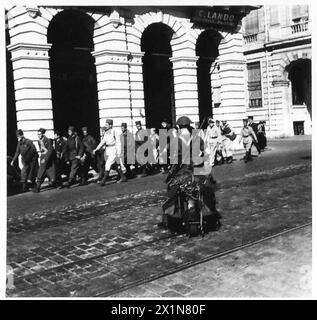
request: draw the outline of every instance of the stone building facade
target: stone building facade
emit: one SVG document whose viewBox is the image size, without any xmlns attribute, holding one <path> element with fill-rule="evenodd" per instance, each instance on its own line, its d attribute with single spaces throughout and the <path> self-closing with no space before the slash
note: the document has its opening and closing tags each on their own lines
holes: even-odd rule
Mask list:
<svg viewBox="0 0 317 320">
<path fill-rule="evenodd" d="M 236 7 L 108 7 L 101 8 L 89 7 L 15 6 L 6 10 L 7 27 L 8 89 L 13 89 L 8 94 L 8 121 L 12 136 L 16 127 L 23 129 L 28 137 L 35 140 L 37 128 L 42 127 L 47 128 L 47 134 L 52 137 L 54 128 L 66 131 L 67 125 L 83 126 L 88 125 L 95 135 L 99 135 L 99 127 L 103 126 L 106 118 L 113 118 L 115 127 L 119 127 L 122 122 L 126 122 L 130 130 L 134 131 L 134 122 L 139 120 L 148 127 L 156 127 L 164 117 L 173 124 L 180 115 L 189 115 L 193 121 L 201 121 L 207 116 L 213 116 L 220 119 L 226 118 L 236 128 L 241 127 L 241 119 L 246 115 L 245 94 L 245 57 L 243 53 L 243 36 L 241 32 L 241 19 L 255 7 L 244 6 Z"/>
<path fill-rule="evenodd" d="M 311 127 L 309 106 L 292 102 L 292 82 L 289 77 L 291 70 L 299 72 L 301 60 L 311 60 L 311 36 L 308 22 L 287 19 L 284 6 L 278 13 L 278 23 L 252 33 L 248 32 L 248 17 L 254 20 L 255 11 L 260 25 L 265 20 L 263 13 L 271 9 L 264 7 L 238 6 L 216 7 L 75 7 L 38 6 L 32 7 L 18 5 L 6 9 L 7 69 L 8 104 L 7 109 L 8 154 L 12 153 L 16 142 L 14 133 L 16 128 L 24 129 L 26 136 L 36 141 L 38 128 L 43 127 L 47 129 L 47 135 L 52 138 L 54 129 L 66 130 L 68 125 L 87 126 L 97 138 L 106 118 L 112 118 L 117 129 L 125 121 L 131 131 L 135 131 L 134 122 L 140 120 L 146 127 L 158 127 L 162 120 L 166 119 L 173 124 L 180 115 L 190 116 L 193 121 L 203 121 L 208 115 L 220 120 L 226 119 L 237 132 L 241 129 L 241 119 L 250 114 L 254 115 L 256 120 L 266 120 L 270 136 L 293 134 L 292 125 L 303 121 L 304 131 L 308 134 Z M 250 86 L 254 96 L 259 95 L 257 77 L 257 61 L 260 65 L 261 101 L 250 97 Z M 255 108 L 254 103 L 262 104 Z"/>
<path fill-rule="evenodd" d="M 308 5 L 296 5 L 290 6 L 274 5 L 264 6 L 253 11 L 243 19 L 242 28 L 244 43 L 244 54 L 247 66 L 246 70 L 247 114 L 254 116 L 255 121 L 265 120 L 268 133 L 271 137 L 287 136 L 312 133 L 311 86 L 311 65 L 312 55 L 310 14 Z"/>
</svg>

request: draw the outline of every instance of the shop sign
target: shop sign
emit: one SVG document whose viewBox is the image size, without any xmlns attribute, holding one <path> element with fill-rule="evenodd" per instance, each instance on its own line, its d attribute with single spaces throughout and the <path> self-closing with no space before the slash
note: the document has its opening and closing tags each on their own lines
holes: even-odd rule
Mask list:
<svg viewBox="0 0 317 320">
<path fill-rule="evenodd" d="M 232 29 L 236 28 L 238 24 L 242 17 L 239 14 L 230 12 L 230 11 L 215 10 L 211 8 L 212 9 L 196 9 L 193 14 L 191 21 L 195 23 L 199 23 L 207 25 L 211 25 L 223 28 L 228 28 Z"/>
</svg>

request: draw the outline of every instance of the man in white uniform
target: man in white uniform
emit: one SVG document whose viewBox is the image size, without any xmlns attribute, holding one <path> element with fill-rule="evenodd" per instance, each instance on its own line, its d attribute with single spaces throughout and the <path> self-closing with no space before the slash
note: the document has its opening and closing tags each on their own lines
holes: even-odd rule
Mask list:
<svg viewBox="0 0 317 320">
<path fill-rule="evenodd" d="M 105 126 L 105 132 L 103 137 L 101 141 L 97 147 L 93 152 L 94 153 L 99 150 L 105 145 L 105 173 L 100 185 L 105 186 L 107 178 L 108 180 L 110 170 L 113 165 L 115 165 L 117 171 L 121 178 L 118 183 L 125 182 L 128 180 L 123 173 L 121 167 L 118 166 L 117 160 L 119 160 L 121 165 L 120 157 L 121 149 L 121 145 L 120 138 L 114 130 L 113 127 L 113 119 L 107 119 Z"/>
<path fill-rule="evenodd" d="M 213 167 L 215 162 L 215 157 L 216 153 L 219 143 L 219 139 L 218 133 L 219 131 L 212 118 L 208 118 L 208 126 L 206 131 L 205 140 L 204 140 L 207 153 L 209 154 L 209 164 L 212 168 Z"/>
</svg>

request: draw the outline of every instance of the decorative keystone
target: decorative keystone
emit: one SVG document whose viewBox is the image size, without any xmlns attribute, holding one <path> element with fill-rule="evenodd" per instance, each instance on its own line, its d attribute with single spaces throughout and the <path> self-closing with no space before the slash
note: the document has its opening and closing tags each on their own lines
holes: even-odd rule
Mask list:
<svg viewBox="0 0 317 320">
<path fill-rule="evenodd" d="M 28 12 L 29 16 L 33 18 L 33 19 L 37 17 L 39 14 L 40 16 L 40 11 L 37 6 L 32 6 L 34 7 L 26 7 L 26 11 Z"/>
</svg>

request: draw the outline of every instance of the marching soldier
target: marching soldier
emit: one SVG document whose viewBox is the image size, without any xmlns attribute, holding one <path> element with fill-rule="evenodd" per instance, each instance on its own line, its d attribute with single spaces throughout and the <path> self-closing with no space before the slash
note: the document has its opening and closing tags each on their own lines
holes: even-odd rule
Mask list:
<svg viewBox="0 0 317 320">
<path fill-rule="evenodd" d="M 209 118 L 208 121 L 208 127 L 206 131 L 205 140 L 205 147 L 206 147 L 209 154 L 209 164 L 212 168 L 213 167 L 215 163 L 215 157 L 219 142 L 218 137 L 219 139 L 218 132 L 219 132 L 217 126 L 216 127 L 213 118 Z"/>
<path fill-rule="evenodd" d="M 96 148 L 97 144 L 95 140 L 92 136 L 88 134 L 88 127 L 82 127 L 83 138 L 82 140 L 84 147 L 84 154 L 82 158 L 81 159 L 81 180 L 80 185 L 86 185 L 87 183 L 89 169 L 91 165 L 93 167 L 95 171 L 98 171 L 95 160 L 95 156 L 92 151 Z"/>
<path fill-rule="evenodd" d="M 38 135 L 39 141 L 38 141 L 40 153 L 41 153 L 40 158 L 40 164 L 37 176 L 36 187 L 32 191 L 38 193 L 45 178 L 46 175 L 51 179 L 52 186 L 56 186 L 56 179 L 55 156 L 55 151 L 52 144 L 51 139 L 48 139 L 45 135 L 46 130 L 41 127 L 38 131 Z"/>
<path fill-rule="evenodd" d="M 254 145 L 256 147 L 258 154 L 261 154 L 261 152 L 258 142 L 258 124 L 253 121 L 253 116 L 248 116 L 248 119 L 249 125 L 253 130 L 257 139 L 253 139 L 252 145 Z M 251 147 L 252 149 L 252 146 Z"/>
<path fill-rule="evenodd" d="M 258 125 L 258 139 L 259 147 L 261 151 L 265 151 L 264 150 L 267 145 L 267 142 L 265 128 L 265 121 L 260 121 Z"/>
<path fill-rule="evenodd" d="M 230 138 L 233 133 L 229 125 L 226 120 L 223 120 L 222 122 L 222 126 L 220 126 L 221 130 L 221 138 L 223 146 L 223 150 L 222 148 L 223 153 L 224 161 L 228 163 L 232 163 L 233 160 L 232 143 Z"/>
<path fill-rule="evenodd" d="M 105 152 L 105 173 L 100 185 L 104 187 L 109 176 L 110 170 L 113 165 L 115 165 L 117 171 L 120 176 L 118 183 L 125 182 L 128 180 L 123 173 L 121 168 L 118 165 L 116 161 L 119 159 L 120 163 L 121 146 L 120 145 L 120 138 L 115 132 L 113 128 L 113 119 L 106 119 L 105 131 L 106 130 L 103 138 L 99 144 L 96 149 L 93 150 L 93 155 L 104 146 L 106 147 Z"/>
<path fill-rule="evenodd" d="M 34 186 L 37 173 L 38 169 L 38 153 L 35 146 L 31 140 L 25 138 L 22 129 L 17 129 L 16 134 L 18 141 L 15 154 L 10 164 L 12 167 L 20 154 L 21 154 L 23 167 L 22 166 L 21 174 L 22 192 L 27 192 L 27 180 L 31 180 L 33 186 Z"/>
<path fill-rule="evenodd" d="M 131 154 L 134 149 L 132 150 L 134 142 L 133 134 L 127 129 L 127 123 L 122 123 L 121 126 L 121 130 L 122 132 L 120 136 L 121 144 L 121 155 L 122 161 L 126 170 L 125 176 L 130 180 L 133 176 L 130 166 L 130 164 L 128 161 L 128 154 Z"/>
<path fill-rule="evenodd" d="M 56 170 L 56 182 L 59 187 L 63 186 L 62 185 L 62 179 L 61 175 L 64 174 L 68 175 L 69 174 L 67 165 L 66 164 L 66 160 L 65 153 L 64 153 L 67 140 L 67 138 L 63 137 L 62 134 L 60 130 L 55 130 L 54 138 L 54 147 L 56 154 L 56 164 L 55 162 Z"/>
<path fill-rule="evenodd" d="M 257 142 L 257 138 L 255 133 L 252 128 L 248 123 L 248 119 L 243 119 L 243 127 L 241 131 L 241 134 L 239 142 L 240 144 L 242 139 L 243 140 L 243 144 L 246 152 L 244 160 L 245 162 L 252 161 L 251 148 L 254 140 L 255 141 Z"/>
<path fill-rule="evenodd" d="M 101 182 L 103 180 L 105 172 L 105 146 L 102 147 L 102 148 L 95 152 L 95 155 L 97 163 L 97 167 L 99 175 L 97 181 L 97 183 Z M 106 130 L 105 126 L 100 129 L 101 133 L 101 140 L 102 140 L 105 134 Z"/>
<path fill-rule="evenodd" d="M 142 128 L 141 121 L 137 121 L 135 122 L 137 130 L 137 131 L 135 135 L 135 149 L 136 155 L 138 150 L 138 149 L 142 144 L 148 140 L 148 138 L 145 133 L 145 130 Z M 138 163 L 139 169 L 140 170 L 142 174 L 141 177 L 144 177 L 148 175 L 147 168 L 147 163 L 143 164 Z M 145 151 L 145 156 L 147 156 L 146 152 Z M 136 162 L 137 164 L 137 161 Z"/>
<path fill-rule="evenodd" d="M 79 170 L 80 166 L 80 160 L 82 157 L 84 153 L 84 145 L 83 147 L 82 141 L 75 131 L 75 129 L 72 125 L 68 129 L 68 134 L 69 136 L 66 142 L 64 151 L 66 158 L 67 163 L 71 166 L 69 175 L 68 180 L 65 186 L 69 188 L 74 181 Z"/>
</svg>

